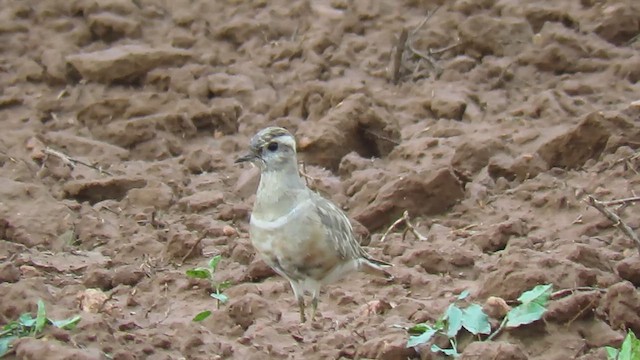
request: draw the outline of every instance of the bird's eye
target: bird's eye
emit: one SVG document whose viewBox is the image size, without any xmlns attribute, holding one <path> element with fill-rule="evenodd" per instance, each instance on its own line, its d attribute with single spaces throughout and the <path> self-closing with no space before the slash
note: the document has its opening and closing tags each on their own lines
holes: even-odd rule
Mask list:
<svg viewBox="0 0 640 360">
<path fill-rule="evenodd" d="M 276 151 L 278 148 L 278 143 L 276 142 L 272 142 L 267 145 L 267 149 L 272 152 Z"/>
</svg>

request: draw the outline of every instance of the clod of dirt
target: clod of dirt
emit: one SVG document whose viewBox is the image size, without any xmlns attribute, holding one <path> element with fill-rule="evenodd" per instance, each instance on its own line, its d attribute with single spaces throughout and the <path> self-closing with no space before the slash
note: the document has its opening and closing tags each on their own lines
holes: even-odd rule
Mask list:
<svg viewBox="0 0 640 360">
<path fill-rule="evenodd" d="M 469 240 L 478 246 L 484 252 L 493 252 L 502 250 L 506 248 L 511 238 L 515 236 L 524 236 L 528 231 L 526 223 L 521 219 L 511 219 L 498 224 L 492 225 L 488 230 L 476 233 L 471 236 Z"/>
<path fill-rule="evenodd" d="M 65 183 L 64 187 L 65 197 L 75 199 L 80 202 L 87 201 L 92 204 L 109 199 L 118 200 L 122 200 L 126 195 L 128 191 L 134 188 L 141 188 L 147 185 L 146 180 L 135 177 L 110 177 L 112 178 L 73 180 Z"/>
<path fill-rule="evenodd" d="M 227 311 L 232 320 L 245 330 L 254 323 L 256 319 L 263 319 L 268 318 L 274 320 L 278 320 L 282 315 L 280 311 L 276 309 L 265 299 L 259 295 L 251 293 L 248 293 L 237 298 L 231 298 L 227 307 Z"/>
<path fill-rule="evenodd" d="M 446 210 L 465 195 L 460 181 L 449 168 L 443 168 L 433 172 L 427 171 L 406 173 L 396 180 L 388 182 L 378 189 L 370 189 L 376 192 L 371 194 L 372 201 L 365 202 L 363 206 L 356 207 L 353 211 L 353 217 L 365 226 L 370 231 L 376 230 L 396 220 L 405 210 L 409 212 L 410 216 L 431 215 L 440 213 Z"/>
<path fill-rule="evenodd" d="M 74 347 L 65 345 L 56 341 L 49 341 L 46 339 L 38 339 L 26 337 L 16 340 L 13 345 L 17 359 L 40 359 L 63 360 L 69 359 L 80 360 L 99 360 L 103 359 L 100 349 L 84 349 L 80 350 Z"/>
<path fill-rule="evenodd" d="M 399 332 L 397 333 L 389 334 L 372 339 L 360 345 L 354 358 L 358 359 L 363 358 L 389 360 L 401 360 L 413 358 L 419 356 L 414 348 L 407 348 L 406 343 L 407 339 L 404 333 Z"/>
<path fill-rule="evenodd" d="M 592 8 L 591 18 L 597 21 L 593 29 L 583 29 L 587 31 L 592 30 L 602 38 L 616 45 L 624 45 L 635 36 L 639 33 L 640 29 L 640 7 L 637 6 L 637 3 L 629 2 L 614 2 L 612 1 Z"/>
<path fill-rule="evenodd" d="M 506 314 L 512 309 L 506 302 L 503 298 L 493 296 L 489 296 L 483 306 L 483 311 L 490 317 L 494 319 L 503 319 Z"/>
<path fill-rule="evenodd" d="M 587 267 L 601 270 L 606 271 L 611 271 L 612 268 L 610 262 L 602 252 L 595 248 L 580 244 L 574 246 L 572 251 L 567 255 L 567 259 L 578 263 L 583 265 Z"/>
<path fill-rule="evenodd" d="M 383 314 L 394 307 L 388 302 L 383 300 L 372 300 L 365 304 L 360 307 L 359 312 L 362 316 L 369 316 Z"/>
<path fill-rule="evenodd" d="M 462 120 L 466 109 L 468 100 L 465 94 L 449 89 L 439 89 L 433 93 L 434 95 L 429 104 L 429 108 L 434 114 L 438 118 L 457 120 Z"/>
<path fill-rule="evenodd" d="M 139 23 L 131 18 L 124 17 L 119 15 L 107 12 L 101 12 L 103 13 L 92 14 L 88 16 L 88 23 L 92 36 L 97 39 L 107 42 L 112 42 L 124 37 L 129 38 L 140 36 L 140 30 Z"/>
<path fill-rule="evenodd" d="M 533 32 L 528 22 L 524 19 L 520 17 L 515 17 L 495 18 L 485 14 L 468 16 L 459 26 L 460 36 L 460 41 L 464 42 L 466 54 L 476 58 L 481 58 L 487 55 L 501 56 L 517 54 L 530 43 Z"/>
<path fill-rule="evenodd" d="M 65 154 L 76 157 L 85 157 L 100 164 L 118 162 L 129 158 L 130 153 L 127 149 L 105 142 L 80 136 L 76 136 L 63 131 L 58 132 L 48 132 L 43 135 L 43 139 L 52 147 L 59 149 Z"/>
<path fill-rule="evenodd" d="M 10 283 L 14 283 L 19 281 L 21 273 L 19 269 L 11 262 L 7 262 L 0 265 L 0 284 L 5 282 Z"/>
<path fill-rule="evenodd" d="M 460 144 L 456 149 L 451 161 L 451 165 L 459 172 L 470 178 L 487 165 L 491 157 L 497 153 L 505 149 L 503 144 L 499 141 L 495 139 L 487 139 L 485 140 L 467 141 Z"/>
<path fill-rule="evenodd" d="M 595 112 L 586 116 L 578 125 L 544 144 L 538 150 L 538 154 L 550 167 L 575 168 L 582 166 L 589 159 L 597 158 L 601 153 L 605 147 L 610 135 L 603 123 L 604 119 L 600 113 Z"/>
<path fill-rule="evenodd" d="M 640 287 L 640 256 L 634 255 L 635 256 L 628 257 L 618 263 L 616 267 L 616 271 L 621 278 L 629 281 L 637 287 Z"/>
<path fill-rule="evenodd" d="M 153 186 L 153 185 L 142 188 L 133 188 L 128 191 L 126 195 L 126 201 L 128 204 L 140 207 L 152 207 L 156 209 L 166 209 L 173 203 L 174 197 L 172 188 L 162 182 Z"/>
<path fill-rule="evenodd" d="M 516 345 L 501 341 L 475 341 L 466 346 L 459 359 L 464 360 L 486 359 L 501 360 L 524 360 L 528 359 L 527 355 Z"/>
<path fill-rule="evenodd" d="M 188 152 L 184 156 L 184 164 L 191 174 L 199 174 L 209 172 L 216 170 L 223 169 L 227 164 L 223 155 L 223 154 L 215 150 L 202 147 L 203 148 L 198 148 Z"/>
<path fill-rule="evenodd" d="M 90 288 L 78 293 L 76 300 L 80 302 L 80 309 L 85 312 L 93 313 L 97 313 L 103 310 L 105 303 L 109 298 L 104 292 L 98 289 Z"/>
<path fill-rule="evenodd" d="M 121 284 L 129 286 L 134 286 L 144 278 L 145 274 L 138 265 L 125 265 L 117 268 L 113 275 L 112 282 L 112 286 L 115 287 Z"/>
<path fill-rule="evenodd" d="M 168 240 L 167 241 L 163 256 L 168 260 L 176 260 L 178 261 L 187 260 L 194 257 L 198 257 L 202 255 L 202 244 L 198 239 L 196 235 L 184 229 L 177 229 L 171 228 L 166 236 Z"/>
<path fill-rule="evenodd" d="M 629 282 L 625 281 L 616 284 L 608 288 L 603 300 L 598 311 L 605 313 L 609 320 L 609 324 L 615 329 L 630 329 L 636 333 L 640 333 L 640 295 L 635 287 Z"/>
<path fill-rule="evenodd" d="M 198 212 L 209 208 L 216 207 L 224 202 L 224 194 L 219 191 L 203 191 L 181 198 L 177 203 L 186 210 L 191 211 Z"/>
<path fill-rule="evenodd" d="M 256 257 L 250 264 L 247 268 L 246 272 L 244 277 L 248 280 L 254 282 L 260 281 L 262 280 L 276 275 L 275 271 L 260 258 L 260 257 Z"/>
<path fill-rule="evenodd" d="M 494 179 L 502 177 L 510 181 L 515 180 L 521 181 L 532 178 L 545 171 L 548 170 L 548 166 L 544 160 L 536 153 L 532 154 L 523 154 L 514 159 L 504 154 L 498 154 L 490 159 L 488 165 L 488 174 Z"/>
<path fill-rule="evenodd" d="M 575 320 L 592 316 L 594 311 L 600 303 L 600 300 L 602 296 L 599 291 L 591 291 L 589 292 L 578 292 L 556 301 L 552 301 L 549 306 L 547 311 L 544 315 L 544 319 L 548 321 L 554 321 L 560 323 L 572 322 Z"/>
<path fill-rule="evenodd" d="M 366 158 L 387 156 L 400 140 L 400 132 L 396 120 L 384 109 L 375 105 L 363 94 L 354 94 L 349 96 L 336 106 L 330 109 L 324 117 L 316 122 L 302 122 L 296 133 L 299 140 L 298 145 L 304 160 L 309 164 L 321 166 L 334 170 L 338 169 L 342 157 L 352 151 L 356 152 Z"/>
<path fill-rule="evenodd" d="M 422 267 L 427 273 L 436 274 L 448 273 L 463 267 L 470 267 L 474 265 L 474 255 L 471 251 L 457 246 L 454 251 L 435 245 L 429 242 L 422 242 L 415 245 L 415 248 L 406 252 L 399 260 L 404 264 L 411 267 L 418 265 Z"/>
<path fill-rule="evenodd" d="M 177 66 L 185 62 L 191 55 L 190 51 L 169 47 L 161 47 L 155 48 L 143 45 L 124 45 L 97 51 L 66 56 L 66 60 L 78 71 L 83 78 L 94 81 L 106 83 L 121 82 L 129 83 L 134 82 L 154 68 L 162 66 Z"/>
<path fill-rule="evenodd" d="M 113 276 L 112 272 L 106 269 L 98 267 L 94 267 L 87 270 L 85 274 L 83 279 L 83 283 L 86 287 L 91 288 L 96 288 L 104 290 L 110 290 L 113 286 Z"/>
</svg>

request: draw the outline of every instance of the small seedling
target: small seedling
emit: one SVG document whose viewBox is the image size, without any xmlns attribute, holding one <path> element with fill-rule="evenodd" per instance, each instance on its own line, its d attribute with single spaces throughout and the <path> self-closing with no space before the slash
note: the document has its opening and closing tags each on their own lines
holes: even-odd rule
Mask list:
<svg viewBox="0 0 640 360">
<path fill-rule="evenodd" d="M 464 308 L 459 307 L 454 301 L 447 309 L 441 318 L 434 325 L 424 324 L 419 324 L 409 329 L 409 333 L 417 334 L 410 337 L 406 347 L 412 347 L 429 342 L 437 333 L 446 336 L 449 340 L 451 348 L 442 348 L 435 344 L 431 344 L 431 352 L 441 352 L 448 356 L 457 357 L 459 354 L 457 348 L 457 342 L 456 338 L 461 329 L 464 328 L 471 333 L 475 335 L 482 334 L 489 334 L 491 330 L 488 317 L 483 311 L 481 306 L 477 304 L 471 304 Z M 470 293 L 465 290 L 457 297 L 456 301 L 464 300 Z"/>
<path fill-rule="evenodd" d="M 629 330 L 619 350 L 612 347 L 605 347 L 607 354 L 608 360 L 633 360 L 640 359 L 640 341 L 631 330 Z"/>
<path fill-rule="evenodd" d="M 193 278 L 202 279 L 208 279 L 215 291 L 209 295 L 216 300 L 218 310 L 220 307 L 220 303 L 224 304 L 228 301 L 228 297 L 222 292 L 231 286 L 231 282 L 226 280 L 219 283 L 215 282 L 214 275 L 222 256 L 220 255 L 215 255 L 208 263 L 208 267 L 202 267 L 190 269 L 186 271 L 186 275 Z M 211 310 L 207 310 L 197 314 L 192 320 L 197 322 L 202 321 L 212 314 Z"/>
<path fill-rule="evenodd" d="M 411 334 L 406 347 L 413 347 L 430 342 L 434 336 L 439 334 L 448 337 L 451 348 L 442 348 L 434 344 L 430 348 L 432 352 L 441 352 L 449 356 L 455 357 L 459 356 L 457 345 L 457 336 L 462 328 L 475 335 L 489 335 L 485 340 L 491 340 L 504 328 L 515 328 L 541 319 L 546 310 L 551 293 L 552 285 L 539 285 L 521 294 L 518 300 L 521 304 L 511 309 L 504 318 L 500 326 L 495 332 L 491 333 L 491 328 L 488 317 L 479 304 L 471 304 L 463 308 L 459 307 L 455 302 L 450 305 L 441 318 L 432 325 L 424 323 L 415 325 L 407 330 Z M 463 291 L 455 301 L 463 300 L 469 295 L 469 291 Z"/>
<path fill-rule="evenodd" d="M 35 337 L 41 334 L 47 324 L 63 329 L 70 330 L 74 328 L 82 318 L 77 316 L 62 320 L 54 320 L 47 317 L 46 312 L 45 305 L 42 300 L 38 300 L 37 305 L 37 313 L 34 319 L 30 313 L 24 313 L 16 320 L 4 325 L 0 331 L 0 357 L 4 356 L 9 352 L 12 342 L 18 338 L 31 336 Z"/>
</svg>

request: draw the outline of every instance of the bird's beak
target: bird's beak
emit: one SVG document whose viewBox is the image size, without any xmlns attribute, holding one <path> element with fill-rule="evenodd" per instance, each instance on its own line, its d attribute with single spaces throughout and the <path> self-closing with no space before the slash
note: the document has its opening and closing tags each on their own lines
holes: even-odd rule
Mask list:
<svg viewBox="0 0 640 360">
<path fill-rule="evenodd" d="M 255 159 L 256 157 L 257 156 L 252 153 L 249 153 L 235 160 L 234 163 L 239 164 L 237 163 L 249 162 Z"/>
</svg>

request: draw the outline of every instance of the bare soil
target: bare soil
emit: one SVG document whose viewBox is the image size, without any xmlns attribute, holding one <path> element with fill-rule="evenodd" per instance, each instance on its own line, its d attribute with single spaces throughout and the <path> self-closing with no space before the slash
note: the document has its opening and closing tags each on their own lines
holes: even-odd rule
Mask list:
<svg viewBox="0 0 640 360">
<path fill-rule="evenodd" d="M 440 358 L 427 348 L 405 349 L 407 334 L 401 327 L 437 319 L 457 294 L 468 288 L 475 303 L 499 296 L 511 304 L 519 294 L 537 284 L 552 283 L 555 290 L 584 288 L 557 294 L 544 321 L 499 335 L 494 342 L 459 341 L 465 359 L 604 359 L 603 345 L 619 346 L 627 327 L 640 334 L 640 259 L 636 244 L 584 200 L 591 194 L 602 201 L 633 197 L 640 191 L 640 40 L 640 2 L 633 0 L 596 0 L 314 1 L 0 0 L 0 325 L 36 308 L 36 299 L 43 299 L 53 319 L 82 314 L 77 330 L 47 330 L 42 338 L 18 340 L 9 359 L 211 359 Z M 344 207 L 372 255 L 393 263 L 394 283 L 359 273 L 324 289 L 316 323 L 300 325 L 296 304 L 288 284 L 257 259 L 248 237 L 248 219 L 258 178 L 255 169 L 233 165 L 257 130 L 277 123 L 296 134 L 310 185 Z M 232 280 L 228 303 L 216 309 L 208 282 L 186 278 L 185 269 L 204 265 L 215 254 L 224 255 L 216 280 Z M 610 207 L 636 232 L 640 226 L 640 206 L 634 202 Z M 382 233 L 406 210 L 424 240 L 403 232 L 402 224 L 382 241 Z M 201 323 L 191 322 L 193 315 L 211 308 L 213 315 Z"/>
</svg>

